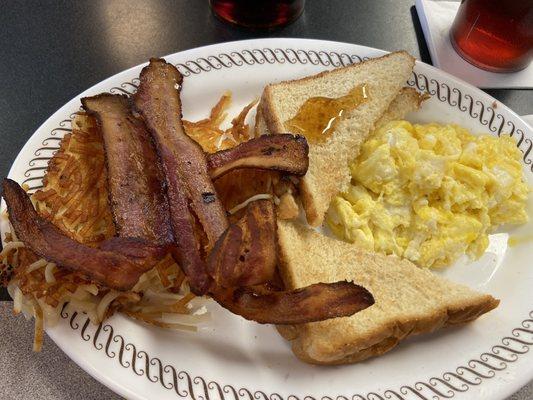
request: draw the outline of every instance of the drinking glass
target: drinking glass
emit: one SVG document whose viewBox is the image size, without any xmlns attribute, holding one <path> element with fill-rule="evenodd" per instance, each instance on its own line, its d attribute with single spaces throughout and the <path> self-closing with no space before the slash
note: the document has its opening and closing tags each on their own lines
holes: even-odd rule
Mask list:
<svg viewBox="0 0 533 400">
<path fill-rule="evenodd" d="M 303 11 L 305 4 L 305 0 L 210 0 L 211 7 L 216 16 L 225 21 L 237 25 L 249 28 L 270 29 L 282 26 L 288 24 L 298 18 Z"/>
<path fill-rule="evenodd" d="M 533 0 L 462 0 L 450 32 L 451 43 L 459 55 L 472 64 L 480 68 L 495 72 L 511 72 L 520 70 L 528 66 L 533 56 Z"/>
</svg>

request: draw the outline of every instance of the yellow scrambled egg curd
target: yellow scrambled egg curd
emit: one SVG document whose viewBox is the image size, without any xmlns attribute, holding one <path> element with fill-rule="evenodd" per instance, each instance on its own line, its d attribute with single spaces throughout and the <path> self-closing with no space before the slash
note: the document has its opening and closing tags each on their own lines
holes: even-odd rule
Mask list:
<svg viewBox="0 0 533 400">
<path fill-rule="evenodd" d="M 479 258 L 488 246 L 488 234 L 501 224 L 521 224 L 529 220 L 524 207 L 530 189 L 524 182 L 520 151 L 512 137 L 474 136 L 461 126 L 432 124 L 414 125 L 406 121 L 393 121 L 378 129 L 363 145 L 359 156 L 351 165 L 352 182 L 348 191 L 334 197 L 326 218 L 328 225 L 338 237 L 370 250 L 404 257 L 423 267 L 437 267 L 449 264 L 465 253 L 475 259 Z"/>
</svg>

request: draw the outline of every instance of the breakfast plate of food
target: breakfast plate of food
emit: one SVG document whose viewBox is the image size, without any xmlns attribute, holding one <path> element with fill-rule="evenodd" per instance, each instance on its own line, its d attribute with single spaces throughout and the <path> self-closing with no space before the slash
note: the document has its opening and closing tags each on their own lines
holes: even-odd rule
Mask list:
<svg viewBox="0 0 533 400">
<path fill-rule="evenodd" d="M 25 144 L 2 185 L 0 279 L 13 298 L 14 312 L 35 320 L 34 350 L 40 351 L 44 331 L 84 370 L 124 397 L 133 399 L 266 400 L 387 399 L 504 399 L 533 378 L 533 270 L 530 265 L 533 246 L 533 153 L 533 129 L 511 110 L 483 92 L 400 51 L 391 53 L 346 43 L 297 39 L 264 39 L 219 44 L 155 58 L 101 82 L 73 99 L 48 119 Z"/>
</svg>

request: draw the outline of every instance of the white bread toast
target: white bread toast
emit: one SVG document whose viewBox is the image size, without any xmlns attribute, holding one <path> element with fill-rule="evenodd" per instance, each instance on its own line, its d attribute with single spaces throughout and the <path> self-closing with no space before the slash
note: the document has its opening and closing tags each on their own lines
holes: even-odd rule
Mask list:
<svg viewBox="0 0 533 400">
<path fill-rule="evenodd" d="M 421 94 L 413 88 L 408 87 L 404 87 L 392 101 L 387 110 L 375 124 L 375 129 L 391 121 L 404 119 L 408 113 L 418 110 L 423 102 L 429 97 L 427 94 Z M 267 127 L 261 111 L 262 106 L 258 104 L 257 112 L 255 118 L 255 125 L 254 130 L 255 136 L 258 136 L 270 133 Z"/>
<path fill-rule="evenodd" d="M 378 128 L 392 121 L 404 119 L 407 114 L 420 108 L 422 102 L 429 98 L 429 95 L 425 94 L 421 94 L 414 89 L 415 88 L 404 87 L 391 103 L 386 111 L 375 124 L 375 128 Z"/>
<path fill-rule="evenodd" d="M 422 103 L 429 96 L 421 94 L 412 88 L 404 87 L 391 103 L 386 111 L 376 123 L 375 126 L 377 128 L 391 121 L 404 119 L 408 113 L 419 109 Z M 292 194 L 287 193 L 281 198 L 281 202 L 278 206 L 278 219 L 293 219 L 299 216 L 298 204 Z M 262 115 L 261 107 L 258 106 L 256 115 L 254 132 L 256 136 L 264 135 L 269 133 L 268 129 Z"/>
<path fill-rule="evenodd" d="M 339 192 L 346 190 L 350 180 L 348 163 L 358 155 L 360 146 L 366 139 L 375 126 L 376 122 L 386 111 L 393 100 L 397 96 L 412 72 L 415 60 L 407 52 L 396 52 L 384 56 L 301 79 L 266 86 L 261 99 L 257 127 L 260 132 L 266 130 L 272 133 L 289 132 L 283 124 L 297 113 L 302 104 L 309 98 L 319 96 L 337 98 L 346 94 L 357 85 L 366 85 L 370 98 L 354 109 L 345 113 L 329 139 L 324 144 L 311 144 L 309 152 L 309 170 L 300 182 L 300 193 L 303 206 L 309 225 L 318 226 L 322 223 L 332 197 Z"/>
<path fill-rule="evenodd" d="M 473 320 L 496 307 L 500 301 L 487 294 L 483 294 L 442 278 L 426 269 L 419 268 L 407 260 L 364 251 L 351 244 L 327 237 L 296 222 L 288 221 L 278 221 L 278 233 L 281 263 L 280 270 L 287 289 L 295 289 L 319 282 L 352 281 L 368 289 L 375 297 L 375 304 L 352 316 L 293 326 L 278 326 L 278 330 L 291 344 L 294 354 L 304 361 L 316 364 L 340 364 L 351 363 L 382 354 L 392 349 L 403 339 L 411 335 L 430 332 L 445 326 L 459 324 Z"/>
</svg>

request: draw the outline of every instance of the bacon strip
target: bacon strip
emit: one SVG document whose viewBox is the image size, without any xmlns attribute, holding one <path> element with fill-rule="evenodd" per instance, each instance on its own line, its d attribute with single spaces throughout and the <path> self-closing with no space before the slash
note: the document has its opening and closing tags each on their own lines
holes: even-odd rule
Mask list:
<svg viewBox="0 0 533 400">
<path fill-rule="evenodd" d="M 273 203 L 267 200 L 253 202 L 249 204 L 243 217 L 237 224 L 232 224 L 221 237 L 210 254 L 208 260 L 208 271 L 218 285 L 226 288 L 257 285 L 271 281 L 276 271 L 276 218 Z"/>
<path fill-rule="evenodd" d="M 306 323 L 336 317 L 349 316 L 370 306 L 374 303 L 373 297 L 366 289 L 351 282 L 321 283 L 291 291 L 282 291 L 271 287 L 270 283 L 274 278 L 276 271 L 276 218 L 272 202 L 265 200 L 252 202 L 247 208 L 245 216 L 236 224 L 232 224 L 218 242 L 209 257 L 208 268 L 216 283 L 212 288 L 211 294 L 214 299 L 230 311 L 243 317 L 260 323 L 291 324 Z"/>
<path fill-rule="evenodd" d="M 349 316 L 374 304 L 373 296 L 364 288 L 349 282 L 343 281 L 334 283 L 319 283 L 291 291 L 271 291 L 267 288 L 259 287 L 246 287 L 234 289 L 220 289 L 213 294 L 214 299 L 226 309 L 247 319 L 262 323 L 285 324 L 297 324 L 318 321 L 336 317 Z"/>
<path fill-rule="evenodd" d="M 153 266 L 163 258 L 171 249 L 170 245 L 160 245 L 153 243 L 141 238 L 117 237 L 112 237 L 100 243 L 98 247 L 102 250 L 117 253 L 123 255 L 133 262 L 145 264 Z"/>
<path fill-rule="evenodd" d="M 3 196 L 6 201 L 10 220 L 17 235 L 22 242 L 38 255 L 67 269 L 81 273 L 90 279 L 117 290 L 129 290 L 135 285 L 142 274 L 153 267 L 153 260 L 164 255 L 165 249 L 144 243 L 140 246 L 138 241 L 135 245 L 124 242 L 120 244 L 121 252 L 116 253 L 117 243 L 103 244 L 101 249 L 89 247 L 75 241 L 64 234 L 50 222 L 41 217 L 35 210 L 29 198 L 21 187 L 15 182 L 9 179 L 3 179 Z M 129 253 L 136 253 L 137 257 L 125 257 Z M 144 248 L 142 257 L 139 251 L 139 246 Z M 107 250 L 110 246 L 113 251 Z"/>
<path fill-rule="evenodd" d="M 181 102 L 177 88 L 181 87 L 182 77 L 175 67 L 160 59 L 152 59 L 149 65 L 142 70 L 140 77 L 140 85 L 134 97 L 135 104 L 143 116 L 155 139 L 167 181 L 172 227 L 178 249 L 178 260 L 188 278 L 193 292 L 197 294 L 210 293 L 216 301 L 231 311 L 246 318 L 265 323 L 301 323 L 352 314 L 372 304 L 373 298 L 365 289 L 351 283 L 319 284 L 289 292 L 276 292 L 269 289 L 258 292 L 259 288 L 224 288 L 209 275 L 203 255 L 201 229 L 206 233 L 208 253 L 229 226 L 227 219 L 210 177 L 206 157 L 199 145 L 184 133 L 181 118 Z M 254 249 L 254 254 L 261 254 L 260 261 L 265 262 L 265 266 L 253 266 L 254 270 L 249 272 L 238 267 L 230 271 L 231 266 L 218 267 L 214 265 L 213 271 L 218 273 L 217 279 L 223 283 L 232 284 L 231 280 L 257 282 L 270 275 L 270 259 Z M 255 236 L 260 230 L 241 224 L 238 228 L 230 228 L 226 236 L 237 239 L 238 249 L 221 239 L 220 245 L 230 252 L 228 260 L 238 254 L 246 260 L 246 245 L 243 254 L 239 253 L 244 242 L 261 245 Z M 243 230 L 244 226 L 250 233 L 250 239 L 246 238 Z M 250 263 L 244 262 L 243 266 L 251 267 Z M 275 241 L 275 233 L 269 239 Z"/>
<path fill-rule="evenodd" d="M 273 135 L 265 135 L 250 140 L 230 149 L 221 151 L 208 155 L 208 166 L 210 175 L 213 180 L 236 168 L 250 168 L 274 170 L 285 172 L 294 175 L 301 176 L 305 174 L 308 168 L 308 145 L 306 139 L 302 136 L 296 136 L 289 134 L 277 134 Z"/>
<path fill-rule="evenodd" d="M 192 290 L 197 294 L 204 294 L 212 281 L 207 273 L 203 255 L 204 251 L 210 251 L 229 224 L 224 210 L 209 176 L 205 154 L 199 145 L 185 134 L 182 123 L 180 94 L 177 88 L 181 88 L 182 76 L 175 67 L 161 59 L 152 59 L 149 65 L 143 69 L 140 75 L 140 85 L 134 97 L 135 105 L 142 115 L 155 140 L 167 181 L 171 223 L 178 249 L 177 256 L 179 263 L 188 277 Z M 205 232 L 207 242 L 205 248 L 199 231 Z"/>
<path fill-rule="evenodd" d="M 163 244 L 173 242 L 173 237 L 169 221 L 169 209 L 165 191 L 164 180 L 155 148 L 150 134 L 146 129 L 143 121 L 133 116 L 130 110 L 128 96 L 105 94 L 82 99 L 81 101 L 85 110 L 96 117 L 103 136 L 108 170 L 108 176 L 109 198 L 118 235 L 122 237 L 135 237 L 142 238 L 155 243 Z"/>
</svg>

